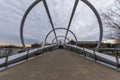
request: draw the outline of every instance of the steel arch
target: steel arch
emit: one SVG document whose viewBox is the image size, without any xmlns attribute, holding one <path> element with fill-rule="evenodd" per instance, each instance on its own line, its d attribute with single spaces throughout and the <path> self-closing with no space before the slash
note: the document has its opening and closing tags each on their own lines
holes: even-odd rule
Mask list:
<svg viewBox="0 0 120 80">
<path fill-rule="evenodd" d="M 53 26 L 50 14 L 49 13 L 48 7 L 45 0 L 35 0 L 29 7 L 24 14 L 20 25 L 20 34 L 21 42 L 24 48 L 25 48 L 25 46 L 23 34 L 23 30 L 24 24 L 28 14 L 29 14 L 29 13 L 33 8 L 34 7 L 40 2 L 43 1 L 45 7 L 49 18 L 52 26 L 53 27 L 54 35 L 55 33 L 54 26 Z M 101 19 L 99 15 L 99 14 L 94 6 L 87 0 L 80 0 L 81 1 L 85 3 L 94 13 L 95 14 L 99 24 L 100 33 L 99 37 L 99 41 L 96 48 L 100 48 L 99 47 L 102 41 L 103 35 L 103 27 Z M 65 39 L 66 40 L 68 33 L 72 20 L 73 17 L 76 9 L 77 7 L 77 3 L 78 5 L 79 0 L 77 0 L 76 0 L 74 6 L 70 19 L 67 30 L 66 34 Z M 56 40 L 57 42 L 57 37 Z M 56 35 L 55 36 L 56 38 Z"/>
<path fill-rule="evenodd" d="M 25 21 L 29 13 L 33 8 L 33 7 L 37 5 L 41 0 L 35 0 L 37 1 L 33 2 L 25 12 L 22 19 L 20 26 L 20 35 L 22 44 L 25 49 L 25 46 L 23 34 L 23 29 Z"/>
<path fill-rule="evenodd" d="M 59 37 L 65 38 L 65 36 L 57 36 L 57 38 L 61 38 Z M 55 39 L 55 37 L 52 41 L 52 45 L 54 43 Z M 68 42 L 69 42 L 69 38 L 66 38 Z"/>
<path fill-rule="evenodd" d="M 94 6 L 87 0 L 80 0 L 87 5 L 94 13 L 97 19 L 98 20 L 100 33 L 99 38 L 99 43 L 98 41 L 96 49 L 99 48 L 102 41 L 103 35 L 103 28 L 102 21 L 98 12 Z M 67 29 L 68 30 L 69 30 L 69 29 L 71 25 L 72 20 L 77 7 L 79 0 L 75 0 L 75 2 L 72 12 L 69 23 Z M 68 34 L 68 31 L 66 32 L 64 43 L 66 40 L 66 38 Z"/>
<path fill-rule="evenodd" d="M 43 1 L 43 4 L 45 8 L 50 21 L 52 27 L 54 32 L 55 38 L 56 36 L 57 38 L 56 33 L 54 29 L 54 27 L 51 16 L 47 5 L 46 0 L 35 0 L 29 7 L 25 12 L 22 18 L 22 20 L 20 26 L 20 34 L 21 42 L 24 48 L 26 47 L 25 44 L 23 34 L 23 30 L 25 21 L 27 17 L 30 12 L 39 2 Z M 56 41 L 59 41 L 57 39 L 56 37 Z"/>
<path fill-rule="evenodd" d="M 87 0 L 80 0 L 82 1 L 86 4 L 87 4 L 89 8 L 93 11 L 98 21 L 99 25 L 100 33 L 99 37 L 99 41 L 96 48 L 99 48 L 102 41 L 103 35 L 103 28 L 102 21 L 98 12 L 94 6 Z"/>
<path fill-rule="evenodd" d="M 46 45 L 47 41 L 46 43 L 48 37 L 53 31 L 52 29 L 46 36 L 44 41 L 44 45 Z M 71 33 L 72 33 L 73 37 L 74 36 L 76 43 L 77 46 L 77 38 L 75 34 L 70 30 L 67 30 Z M 64 28 L 60 27 L 61 28 L 55 28 L 55 30 L 64 29 L 62 30 L 66 30 L 68 29 Z"/>
</svg>

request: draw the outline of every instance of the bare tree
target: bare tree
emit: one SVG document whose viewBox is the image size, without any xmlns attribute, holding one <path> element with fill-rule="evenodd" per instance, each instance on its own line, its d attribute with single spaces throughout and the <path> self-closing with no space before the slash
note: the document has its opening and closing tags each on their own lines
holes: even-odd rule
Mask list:
<svg viewBox="0 0 120 80">
<path fill-rule="evenodd" d="M 113 31 L 114 29 L 114 36 L 109 35 L 108 38 L 117 39 L 119 42 L 120 40 L 120 0 L 115 0 L 115 1 L 114 5 L 110 7 L 110 8 L 103 12 L 102 12 L 101 16 L 102 14 L 102 18 L 105 26 L 111 28 Z"/>
</svg>

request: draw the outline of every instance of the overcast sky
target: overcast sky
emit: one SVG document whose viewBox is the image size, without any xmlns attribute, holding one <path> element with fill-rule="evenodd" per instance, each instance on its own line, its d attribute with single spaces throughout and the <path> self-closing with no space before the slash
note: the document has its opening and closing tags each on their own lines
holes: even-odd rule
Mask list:
<svg viewBox="0 0 120 80">
<path fill-rule="evenodd" d="M 25 11 L 34 0 L 0 0 L 0 42 L 11 42 L 20 43 L 20 35 L 19 33 L 20 29 L 20 23 L 23 15 Z M 74 32 L 78 39 L 79 40 L 83 41 L 84 40 L 98 40 L 99 32 L 99 27 L 95 16 L 91 10 L 82 2 L 80 1 L 79 3 L 73 19 L 70 29 L 71 30 Z M 30 43 L 41 42 L 44 40 L 45 36 L 52 28 L 51 26 L 47 15 L 42 2 L 41 2 L 30 12 L 25 23 L 24 29 L 24 33 L 25 43 Z M 51 13 L 52 19 L 55 27 L 63 27 L 67 28 L 70 17 L 70 16 L 74 3 L 75 0 L 46 0 Z M 89 0 L 96 8 L 99 12 L 100 13 L 105 10 L 111 5 L 113 5 L 114 0 Z M 56 30 L 57 36 L 61 35 L 65 35 L 65 31 L 63 30 Z M 54 37 L 53 32 L 49 37 L 49 41 L 53 39 Z M 68 37 L 71 39 L 74 39 L 73 35 L 69 33 Z"/>
</svg>

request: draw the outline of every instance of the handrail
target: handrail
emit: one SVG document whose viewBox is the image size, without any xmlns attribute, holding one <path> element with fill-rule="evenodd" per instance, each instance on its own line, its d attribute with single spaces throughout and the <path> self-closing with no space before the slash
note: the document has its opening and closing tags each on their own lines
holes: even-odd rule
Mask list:
<svg viewBox="0 0 120 80">
<path fill-rule="evenodd" d="M 69 44 L 67 44 L 65 45 L 66 49 L 73 50 L 74 51 L 74 49 L 77 49 L 83 51 L 83 54 L 80 54 L 83 55 L 84 57 L 86 57 L 86 58 L 91 58 L 91 59 L 94 59 L 95 62 L 102 62 L 102 63 L 105 63 L 108 66 L 107 64 L 111 65 L 111 66 L 109 66 L 110 68 L 111 66 L 115 66 L 118 71 L 120 67 L 120 58 L 118 57 L 118 51 L 115 51 L 115 49 L 114 49 L 115 57 L 114 56 L 110 56 L 110 55 L 104 54 L 96 51 L 96 49 L 91 50 L 83 47 L 75 46 L 75 45 L 69 45 Z M 98 49 L 97 49 L 98 50 Z M 118 49 L 117 50 L 118 50 Z"/>
<path fill-rule="evenodd" d="M 10 49 L 6 51 L 7 53 L 7 54 L 4 58 L 0 59 L 0 68 L 3 67 L 9 68 L 8 67 L 10 66 L 8 65 L 14 64 L 18 62 L 20 62 L 24 60 L 28 61 L 29 59 L 29 58 L 33 57 L 38 56 L 44 53 L 58 48 L 59 45 L 47 45 L 49 46 L 45 46 L 40 48 L 30 49 L 28 49 L 24 52 L 14 55 L 11 56 L 10 53 Z M 114 49 L 115 57 L 101 53 L 97 52 L 96 49 L 91 50 L 86 48 L 73 45 L 68 44 L 64 44 L 66 45 L 63 45 L 65 49 L 67 49 L 73 51 L 74 51 L 74 49 L 82 50 L 80 51 L 82 52 L 81 55 L 82 55 L 86 58 L 88 59 L 89 58 L 93 59 L 95 62 L 100 62 L 111 65 L 111 66 L 115 66 L 118 71 L 120 67 L 120 58 L 118 56 L 118 51 L 115 51 Z"/>
<path fill-rule="evenodd" d="M 20 62 L 24 60 L 28 61 L 29 59 L 29 58 L 33 57 L 38 56 L 48 51 L 50 51 L 57 48 L 57 45 L 47 45 L 49 46 L 45 46 L 40 48 L 30 49 L 26 49 L 26 51 L 21 53 L 17 54 L 11 56 L 10 54 L 10 50 L 7 50 L 7 55 L 5 57 L 1 58 L 0 59 L 0 68 L 5 67 L 7 68 L 5 69 L 7 69 L 9 65 L 14 64 Z"/>
</svg>

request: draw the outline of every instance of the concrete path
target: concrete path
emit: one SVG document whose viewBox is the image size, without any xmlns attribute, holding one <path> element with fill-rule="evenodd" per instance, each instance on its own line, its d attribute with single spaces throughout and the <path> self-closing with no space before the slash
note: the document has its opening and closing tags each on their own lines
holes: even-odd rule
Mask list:
<svg viewBox="0 0 120 80">
<path fill-rule="evenodd" d="M 120 80 L 120 72 L 118 72 L 112 69 L 99 64 L 88 60 L 73 53 L 65 50 L 54 50 L 56 51 L 48 52 L 45 56 L 39 57 L 38 57 L 28 62 L 21 64 L 10 69 L 6 70 L 2 72 L 0 72 L 0 80 Z"/>
</svg>

